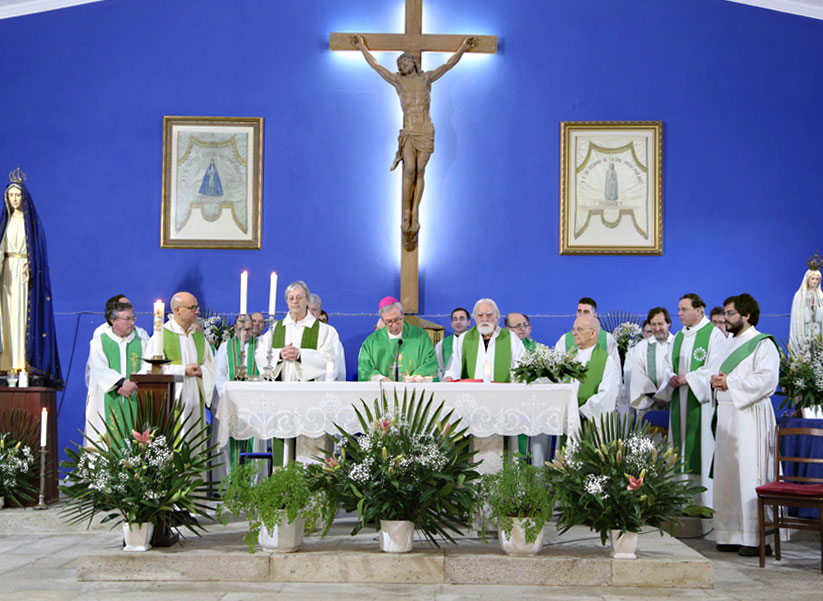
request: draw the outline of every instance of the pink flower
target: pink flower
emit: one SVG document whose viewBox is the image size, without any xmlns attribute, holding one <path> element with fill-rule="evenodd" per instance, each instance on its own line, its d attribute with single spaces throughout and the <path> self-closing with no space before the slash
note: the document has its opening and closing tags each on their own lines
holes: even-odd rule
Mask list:
<svg viewBox="0 0 823 601">
<path fill-rule="evenodd" d="M 388 430 L 392 422 L 391 418 L 387 418 L 383 417 L 385 418 L 380 419 L 378 423 L 378 426 L 381 431 L 382 434 L 385 434 Z"/>
<path fill-rule="evenodd" d="M 627 490 L 637 491 L 643 484 L 643 480 L 644 481 L 643 477 L 637 478 L 633 476 L 629 476 L 629 484 Z"/>
<path fill-rule="evenodd" d="M 150 430 L 148 429 L 142 434 L 136 431 L 132 431 L 132 434 L 138 443 L 142 443 L 147 444 L 151 441 L 151 437 Z"/>
<path fill-rule="evenodd" d="M 333 469 L 338 467 L 339 466 L 339 462 L 336 457 L 332 456 L 325 458 L 325 463 L 331 468 Z"/>
</svg>

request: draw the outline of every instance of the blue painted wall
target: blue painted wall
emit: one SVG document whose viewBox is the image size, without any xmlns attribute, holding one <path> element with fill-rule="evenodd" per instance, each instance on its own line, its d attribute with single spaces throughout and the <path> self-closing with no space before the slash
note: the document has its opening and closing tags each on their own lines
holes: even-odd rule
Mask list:
<svg viewBox="0 0 823 601">
<path fill-rule="evenodd" d="M 821 245 L 819 204 L 823 196 L 818 143 L 823 134 L 819 111 L 823 103 L 823 22 L 717 0 L 516 0 L 425 0 L 425 29 L 430 32 L 498 34 L 502 51 L 493 56 L 469 56 L 434 86 L 432 115 L 438 133 L 422 209 L 421 312 L 436 316 L 485 296 L 495 297 L 502 309 L 541 315 L 570 314 L 579 296 L 594 295 L 602 308 L 641 311 L 660 303 L 673 309 L 681 292 L 696 290 L 712 305 L 744 289 L 756 295 L 766 314 L 786 314 L 804 269 L 803 259 Z M 251 306 L 266 306 L 268 273 L 277 269 L 283 282 L 304 278 L 333 314 L 374 313 L 379 297 L 399 293 L 399 174 L 388 172 L 402 116 L 394 92 L 355 54 L 327 50 L 328 31 L 402 31 L 402 0 L 304 0 L 298 3 L 258 0 L 109 0 L 99 3 L 0 21 L 0 165 L 10 170 L 21 162 L 47 231 L 62 360 L 69 379 L 60 414 L 61 447 L 78 438 L 85 390 L 82 376 L 88 341 L 105 298 L 124 290 L 142 312 L 177 289 L 190 289 L 205 306 L 225 312 L 236 310 L 238 273 L 249 268 Z M 664 120 L 664 255 L 651 257 L 591 257 L 558 255 L 559 123 L 565 120 Z M 261 251 L 160 249 L 160 218 L 163 115 L 262 116 L 264 120 L 263 235 Z M 351 378 L 359 343 L 371 329 L 375 317 L 332 316 L 346 346 Z M 534 337 L 551 342 L 570 324 L 569 318 L 534 318 Z M 762 328 L 786 336 L 787 318 L 764 318 Z M 433 53 L 424 59 L 424 69 L 439 65 L 447 56 Z M 391 68 L 396 54 L 383 54 L 380 59 Z"/>
</svg>

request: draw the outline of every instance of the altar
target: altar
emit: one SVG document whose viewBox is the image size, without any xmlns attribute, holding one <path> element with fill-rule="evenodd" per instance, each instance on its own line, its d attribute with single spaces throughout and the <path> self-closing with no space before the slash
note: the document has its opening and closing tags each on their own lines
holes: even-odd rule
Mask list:
<svg viewBox="0 0 823 601">
<path fill-rule="evenodd" d="M 371 406 L 385 392 L 390 404 L 396 391 L 399 398 L 414 391 L 427 397 L 434 393 L 434 406 L 444 401 L 444 414 L 454 409 L 452 421 L 461 417 L 460 427 L 468 427 L 478 459 L 484 461 L 483 471 L 495 471 L 499 468 L 504 436 L 549 434 L 556 435 L 575 433 L 580 427 L 577 399 L 572 384 L 517 384 L 466 382 L 426 383 L 363 382 L 226 382 L 216 414 L 218 447 L 226 446 L 230 437 L 241 440 L 252 438 L 297 438 L 295 457 L 298 461 L 309 462 L 317 453 L 316 448 L 323 445 L 327 435 L 339 433 L 335 424 L 352 433 L 361 428 L 353 409 L 363 400 Z"/>
</svg>

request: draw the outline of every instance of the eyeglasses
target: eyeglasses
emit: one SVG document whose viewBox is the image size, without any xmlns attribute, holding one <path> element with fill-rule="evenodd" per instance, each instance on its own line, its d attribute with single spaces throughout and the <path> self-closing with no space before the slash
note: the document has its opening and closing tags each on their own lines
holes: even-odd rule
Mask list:
<svg viewBox="0 0 823 601">
<path fill-rule="evenodd" d="M 403 316 L 393 319 L 383 319 L 384 324 L 388 326 L 389 325 L 393 325 L 393 324 L 402 322 L 404 318 Z"/>
<path fill-rule="evenodd" d="M 578 328 L 573 328 L 572 331 L 574 333 L 581 333 L 594 330 L 594 328 L 584 328 L 576 327 Z"/>
<path fill-rule="evenodd" d="M 136 322 L 136 317 L 132 316 L 130 317 L 119 317 L 115 318 L 115 320 L 119 320 L 127 322 Z"/>
<path fill-rule="evenodd" d="M 195 304 L 196 305 L 187 306 L 183 306 L 181 307 L 186 308 L 193 312 L 197 312 L 199 309 L 199 305 Z"/>
<path fill-rule="evenodd" d="M 528 328 L 530 324 L 523 322 L 521 323 L 515 324 L 510 327 L 513 329 L 526 329 Z"/>
<path fill-rule="evenodd" d="M 725 312 L 725 316 L 730 316 L 739 315 L 739 312 L 732 310 L 726 310 Z"/>
</svg>

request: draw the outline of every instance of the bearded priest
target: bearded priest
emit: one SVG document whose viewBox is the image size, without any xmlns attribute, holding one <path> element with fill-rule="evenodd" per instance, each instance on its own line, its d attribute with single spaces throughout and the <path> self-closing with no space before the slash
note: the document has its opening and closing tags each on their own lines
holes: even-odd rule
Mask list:
<svg viewBox="0 0 823 601">
<path fill-rule="evenodd" d="M 425 330 L 405 322 L 402 304 L 394 297 L 385 297 L 380 301 L 378 309 L 381 320 L 384 326 L 371 334 L 362 344 L 358 362 L 358 381 L 400 381 L 405 376 L 436 376 L 438 372 L 438 364 L 433 345 L 429 336 Z"/>
</svg>

